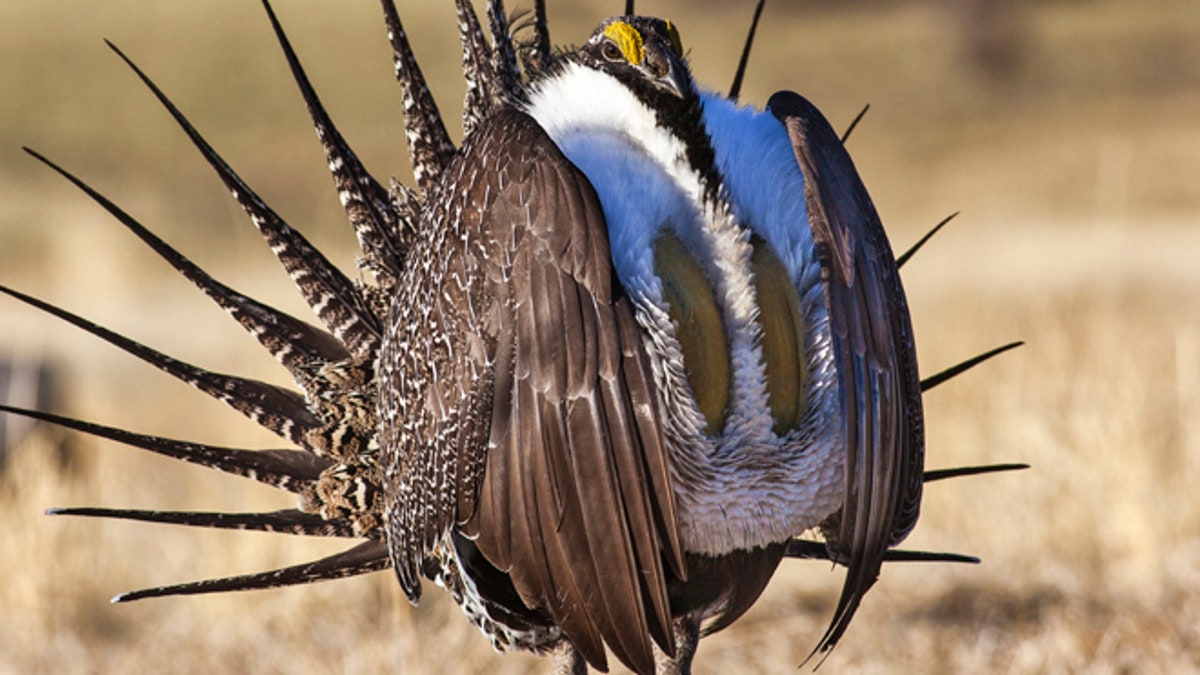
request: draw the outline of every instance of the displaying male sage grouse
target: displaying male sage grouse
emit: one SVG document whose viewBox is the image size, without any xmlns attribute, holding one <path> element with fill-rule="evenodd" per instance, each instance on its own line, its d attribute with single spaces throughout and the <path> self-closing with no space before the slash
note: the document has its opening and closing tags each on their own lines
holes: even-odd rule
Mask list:
<svg viewBox="0 0 1200 675">
<path fill-rule="evenodd" d="M 763 111 L 735 103 L 742 66 L 728 97 L 701 88 L 693 79 L 673 23 L 627 13 L 603 21 L 579 49 L 551 50 L 544 4 L 536 1 L 524 41 L 515 42 L 501 1 L 488 2 L 489 41 L 468 1 L 456 2 L 467 88 L 461 148 L 450 140 L 391 1 L 383 9 L 403 100 L 416 187 L 384 187 L 368 174 L 329 119 L 269 7 L 270 18 L 315 125 L 373 285 L 350 280 L 266 205 L 213 150 L 141 70 L 129 63 L 204 154 L 283 263 L 325 328 L 283 314 L 221 284 L 66 170 L 29 151 L 83 190 L 224 308 L 289 370 L 301 392 L 193 367 L 15 290 L 4 293 L 65 319 L 214 396 L 297 446 L 293 451 L 228 449 L 154 437 L 34 411 L 5 409 L 267 483 L 299 495 L 298 508 L 261 515 L 73 508 L 54 513 L 364 539 L 346 552 L 285 570 L 132 592 L 116 600 L 290 585 L 393 568 L 407 597 L 417 602 L 423 577 L 442 585 L 495 646 L 551 653 L 562 670 L 607 669 L 609 654 L 639 673 L 688 671 L 699 635 L 725 628 L 751 607 L 784 557 L 827 558 L 849 569 L 840 599 L 816 653 L 836 644 L 886 559 L 971 560 L 961 556 L 893 551 L 916 523 L 924 480 L 1012 466 L 924 472 L 921 391 L 992 355 L 986 354 L 924 381 L 919 379 L 908 309 L 891 247 L 842 142 L 815 107 L 791 91 L 776 93 Z M 822 533 L 821 542 L 794 538 L 811 529 Z"/>
</svg>

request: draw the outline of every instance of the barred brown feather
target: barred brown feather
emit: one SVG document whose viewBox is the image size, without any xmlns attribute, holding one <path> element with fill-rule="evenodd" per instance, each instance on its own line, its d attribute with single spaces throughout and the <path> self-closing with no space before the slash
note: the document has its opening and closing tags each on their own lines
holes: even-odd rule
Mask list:
<svg viewBox="0 0 1200 675">
<path fill-rule="evenodd" d="M 377 349 L 380 333 L 379 319 L 374 315 L 353 283 L 301 234 L 290 226 L 247 185 L 204 139 L 181 112 L 149 78 L 114 45 L 108 43 L 115 53 L 129 66 L 166 109 L 213 168 L 262 234 L 310 306 L 326 326 L 353 353 L 366 353 Z"/>
<path fill-rule="evenodd" d="M 422 194 L 428 194 L 455 153 L 455 148 L 447 132 L 438 109 L 410 45 L 393 0 L 381 0 L 389 42 L 392 46 L 394 70 L 397 80 L 401 87 L 405 129 L 415 183 Z"/>
<path fill-rule="evenodd" d="M 326 156 L 340 201 L 355 232 L 368 270 L 375 274 L 377 283 L 389 292 L 394 292 L 396 281 L 403 267 L 407 244 L 402 235 L 411 230 L 420 213 L 414 210 L 397 211 L 388 193 L 369 173 L 334 125 L 307 77 L 270 4 L 264 4 L 267 14 L 310 115 Z"/>
</svg>

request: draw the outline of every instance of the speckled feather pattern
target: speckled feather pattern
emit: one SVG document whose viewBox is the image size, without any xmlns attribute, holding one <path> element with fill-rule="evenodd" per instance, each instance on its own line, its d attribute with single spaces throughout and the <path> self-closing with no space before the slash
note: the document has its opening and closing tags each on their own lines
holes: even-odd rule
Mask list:
<svg viewBox="0 0 1200 675">
<path fill-rule="evenodd" d="M 381 357 L 381 427 L 389 539 L 400 584 L 415 598 L 422 560 L 441 551 L 450 528 L 461 523 L 496 567 L 507 572 L 525 604 L 551 614 L 594 660 L 603 661 L 602 637 L 623 658 L 649 663 L 648 631 L 669 639 L 662 557 L 672 533 L 658 529 L 675 518 L 658 440 L 636 429 L 652 430 L 653 409 L 629 406 L 628 387 L 648 387 L 648 366 L 637 345 L 613 348 L 629 339 L 618 325 L 632 326 L 632 310 L 610 295 L 609 258 L 599 207 L 589 186 L 528 117 L 512 109 L 497 114 L 467 140 L 425 216 L 430 237 L 417 243 L 393 310 Z M 600 592 L 622 599 L 605 613 L 576 600 Z M 641 617 L 643 598 L 657 596 L 655 629 Z M 579 567 L 582 555 L 595 557 L 591 573 Z M 618 642 L 632 635 L 642 644 L 623 648 Z M 504 633 L 528 648 L 533 638 Z M 585 490 L 579 482 L 586 473 L 597 485 Z M 646 474 L 658 492 L 644 496 Z M 467 598 L 469 606 L 486 605 L 487 599 Z M 470 590 L 473 581 L 465 578 L 455 587 Z M 649 400 L 644 388 L 634 399 Z"/>
</svg>

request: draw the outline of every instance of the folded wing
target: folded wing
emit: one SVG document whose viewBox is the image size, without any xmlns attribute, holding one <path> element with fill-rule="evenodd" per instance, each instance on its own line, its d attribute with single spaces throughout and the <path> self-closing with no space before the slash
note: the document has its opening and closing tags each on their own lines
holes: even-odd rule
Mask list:
<svg viewBox="0 0 1200 675">
<path fill-rule="evenodd" d="M 523 603 L 547 613 L 593 666 L 605 667 L 605 645 L 626 665 L 642 672 L 653 668 L 651 639 L 669 653 L 674 652 L 666 587 L 668 575 L 683 575 L 668 464 L 652 393 L 653 379 L 632 309 L 614 280 L 604 217 L 593 188 L 528 115 L 508 108 L 493 115 L 465 143 L 424 222 L 430 238 L 413 250 L 415 267 L 429 262 L 428 272 L 416 272 L 392 312 L 393 327 L 383 345 L 383 410 L 398 426 L 383 425 L 385 464 L 396 483 L 388 514 L 396 572 L 412 598 L 420 562 L 457 526 L 497 570 L 507 573 Z M 443 334 L 431 339 L 406 316 L 405 305 L 419 306 L 431 287 L 433 312 L 423 320 Z"/>
<path fill-rule="evenodd" d="M 778 92 L 768 101 L 768 108 L 786 128 L 805 181 L 805 197 L 825 284 L 844 422 L 842 435 L 846 454 L 846 496 L 841 510 L 823 525 L 831 559 L 848 567 L 846 580 L 832 621 L 816 650 L 828 651 L 843 634 L 865 593 L 877 579 L 888 548 L 900 542 L 915 525 L 921 499 L 924 449 L 921 395 L 910 318 L 895 259 L 873 205 L 840 139 L 814 105 L 793 92 Z"/>
</svg>

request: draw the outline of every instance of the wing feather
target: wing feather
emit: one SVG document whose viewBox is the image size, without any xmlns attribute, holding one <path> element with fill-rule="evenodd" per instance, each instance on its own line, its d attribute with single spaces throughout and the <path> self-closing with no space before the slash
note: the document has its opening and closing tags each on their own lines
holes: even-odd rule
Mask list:
<svg viewBox="0 0 1200 675">
<path fill-rule="evenodd" d="M 779 92 L 771 98 L 767 106 L 786 127 L 804 178 L 809 217 L 821 263 L 828 304 L 844 422 L 843 439 L 846 450 L 846 497 L 840 513 L 824 525 L 832 559 L 849 567 L 833 620 L 816 650 L 829 651 L 844 632 L 864 595 L 877 578 L 888 548 L 900 542 L 915 525 L 921 494 L 923 463 L 923 417 L 910 317 L 891 248 L 871 201 L 843 145 L 826 120 L 812 104 L 792 92 Z"/>
<path fill-rule="evenodd" d="M 427 231 L 448 230 L 414 246 L 414 260 L 435 260 L 442 269 L 412 280 L 397 302 L 418 302 L 403 295 L 427 286 L 445 297 L 446 275 L 466 280 L 461 300 L 441 303 L 429 320 L 448 333 L 417 361 L 384 339 L 384 407 L 401 407 L 400 392 L 410 401 L 427 401 L 429 396 L 453 395 L 432 407 L 450 411 L 466 390 L 468 399 L 486 396 L 492 407 L 484 414 L 491 431 L 474 446 L 445 447 L 446 431 L 464 421 L 453 414 L 429 423 L 410 436 L 385 424 L 383 439 L 390 475 L 399 481 L 392 514 L 421 512 L 435 535 L 457 525 L 494 567 L 507 574 L 527 608 L 547 613 L 593 667 L 606 668 L 605 647 L 629 667 L 642 672 L 653 668 L 652 642 L 674 653 L 666 582 L 683 574 L 669 464 L 654 406 L 653 379 L 628 299 L 615 292 L 605 219 L 593 188 L 528 115 L 508 108 L 492 115 L 467 142 L 436 198 Z M 457 513 L 445 514 L 421 506 L 443 499 L 418 477 L 448 452 L 456 456 L 486 454 L 476 474 L 457 477 Z M 416 569 L 431 550 L 421 549 L 392 550 L 397 569 Z M 462 387 L 437 384 L 430 363 L 438 364 L 436 378 L 457 378 Z M 476 339 L 483 350 L 449 350 Z M 392 532 L 397 541 L 412 542 L 402 532 Z"/>
</svg>

